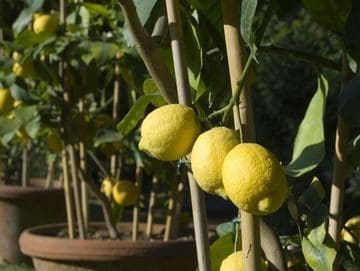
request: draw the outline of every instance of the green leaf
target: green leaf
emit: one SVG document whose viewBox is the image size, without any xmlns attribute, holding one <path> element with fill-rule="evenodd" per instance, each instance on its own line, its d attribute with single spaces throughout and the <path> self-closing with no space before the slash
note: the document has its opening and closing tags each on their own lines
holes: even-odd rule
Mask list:
<svg viewBox="0 0 360 271">
<path fill-rule="evenodd" d="M 326 227 L 325 222 L 319 226 L 311 230 L 307 237 L 309 241 L 313 244 L 317 246 L 321 246 L 323 243 L 325 239 L 327 231 L 326 232 Z"/>
<path fill-rule="evenodd" d="M 108 10 L 104 5 L 92 3 L 86 2 L 81 3 L 88 9 L 90 13 L 102 15 L 100 16 L 107 16 L 108 14 Z"/>
<path fill-rule="evenodd" d="M 14 118 L 10 119 L 8 117 L 4 116 L 0 116 L 0 137 L 2 137 L 6 135 L 6 134 L 13 133 L 15 134 L 16 130 L 22 125 Z"/>
<path fill-rule="evenodd" d="M 14 110 L 14 114 L 16 119 L 22 124 L 20 125 L 26 125 L 38 116 L 38 107 L 35 105 L 31 106 L 26 106 L 20 107 Z"/>
<path fill-rule="evenodd" d="M 220 269 L 221 264 L 224 259 L 233 252 L 234 247 L 233 246 L 233 235 L 234 234 L 230 233 L 221 237 L 214 242 L 210 247 L 211 268 L 211 271 L 219 271 Z"/>
<path fill-rule="evenodd" d="M 344 33 L 346 21 L 351 9 L 351 0 L 302 0 L 306 10 L 310 13 L 314 20 L 333 31 Z"/>
<path fill-rule="evenodd" d="M 234 231 L 234 223 L 232 222 L 224 222 L 226 223 L 222 223 L 216 226 L 216 232 L 219 237 L 221 237 L 230 233 L 233 233 Z"/>
<path fill-rule="evenodd" d="M 45 42 L 48 38 L 49 40 L 49 35 L 46 33 L 35 34 L 33 31 L 30 30 L 26 30 L 22 32 L 16 37 L 15 42 L 16 44 L 29 48 L 41 43 Z"/>
<path fill-rule="evenodd" d="M 143 90 L 144 94 L 148 95 L 149 94 L 154 94 L 159 92 L 159 90 L 155 82 L 152 78 L 147 78 L 143 83 Z"/>
<path fill-rule="evenodd" d="M 80 48 L 85 50 L 86 52 L 81 57 L 83 61 L 87 64 L 88 64 L 93 60 L 94 60 L 100 65 L 104 64 L 108 61 L 114 58 L 119 48 L 115 43 L 85 41 L 80 44 L 79 45 Z"/>
<path fill-rule="evenodd" d="M 17 18 L 12 27 L 14 32 L 15 36 L 23 30 L 28 24 L 32 19 L 32 15 L 37 11 L 43 6 L 44 0 L 26 0 L 27 6 L 25 9 L 24 8 Z"/>
<path fill-rule="evenodd" d="M 320 75 L 316 92 L 309 104 L 307 110 L 298 130 L 294 143 L 292 158 L 291 162 L 286 167 L 287 174 L 294 177 L 298 177 L 305 173 L 310 171 L 316 167 L 321 162 L 325 155 L 324 134 L 324 125 L 323 121 L 325 109 L 326 99 L 328 91 L 328 83 L 326 79 L 323 75 Z"/>
<path fill-rule="evenodd" d="M 27 133 L 31 138 L 35 138 L 37 134 L 41 127 L 41 117 L 38 115 L 25 124 L 24 127 Z"/>
<path fill-rule="evenodd" d="M 343 90 L 340 95 L 339 109 L 339 113 L 343 120 L 347 122 L 350 125 L 356 127 L 360 127 L 360 76 L 355 76 L 346 84 Z"/>
<path fill-rule="evenodd" d="M 240 26 L 242 36 L 245 42 L 250 45 L 253 41 L 253 34 L 252 27 L 255 15 L 255 13 L 257 5 L 257 0 L 244 0 L 242 1 L 241 12 L 241 28 Z"/>
<path fill-rule="evenodd" d="M 123 136 L 117 132 L 115 131 L 104 129 L 100 129 L 94 139 L 94 146 L 96 147 L 102 144 L 107 143 L 117 142 L 122 140 L 123 138 Z"/>
<path fill-rule="evenodd" d="M 331 271 L 333 270 L 332 266 L 336 256 L 336 250 L 327 246 L 323 244 L 317 245 L 319 244 L 313 244 L 310 240 L 305 237 L 302 240 L 302 250 L 306 261 L 309 265 L 314 271 Z"/>
<path fill-rule="evenodd" d="M 160 104 L 163 100 L 163 96 L 156 94 L 148 94 L 150 95 L 145 95 L 136 100 L 133 106 L 132 107 L 122 120 L 118 123 L 117 128 L 117 129 L 122 136 L 124 136 L 130 132 L 135 128 L 137 124 L 142 118 L 147 107 L 150 103 Z"/>
</svg>

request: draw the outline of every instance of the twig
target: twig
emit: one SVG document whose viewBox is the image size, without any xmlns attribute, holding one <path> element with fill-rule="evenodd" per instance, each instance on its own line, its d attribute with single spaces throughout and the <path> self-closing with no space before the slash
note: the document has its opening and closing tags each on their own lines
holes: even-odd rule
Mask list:
<svg viewBox="0 0 360 271">
<path fill-rule="evenodd" d="M 112 176 L 105 168 L 101 163 L 96 156 L 91 150 L 87 150 L 87 152 L 92 159 L 98 167 L 105 177 L 108 176 Z"/>
<path fill-rule="evenodd" d="M 297 59 L 298 60 L 306 62 L 338 71 L 341 71 L 341 64 L 332 60 L 324 58 L 320 56 L 293 49 L 279 47 L 272 45 L 268 46 L 261 46 L 258 48 L 260 52 L 284 56 L 286 56 Z"/>
<path fill-rule="evenodd" d="M 179 102 L 186 105 L 191 106 L 191 95 L 187 75 L 187 70 L 182 26 L 181 24 L 178 3 L 176 0 L 166 0 L 166 6 L 171 43 L 177 87 Z M 188 172 L 188 176 L 190 191 L 195 232 L 195 238 L 199 271 L 206 271 L 211 270 L 209 245 L 207 225 L 206 210 L 204 196 L 204 194 L 199 187 L 190 172 Z"/>
<path fill-rule="evenodd" d="M 140 56 L 143 60 L 150 74 L 158 86 L 160 91 L 168 103 L 176 103 L 177 99 L 175 91 L 176 87 L 175 82 L 164 62 L 162 58 L 160 50 L 152 39 L 142 26 L 139 19 L 133 0 L 119 0 L 120 5 L 124 16 L 125 21 L 129 28 L 131 35 L 136 43 L 136 47 Z"/>
</svg>

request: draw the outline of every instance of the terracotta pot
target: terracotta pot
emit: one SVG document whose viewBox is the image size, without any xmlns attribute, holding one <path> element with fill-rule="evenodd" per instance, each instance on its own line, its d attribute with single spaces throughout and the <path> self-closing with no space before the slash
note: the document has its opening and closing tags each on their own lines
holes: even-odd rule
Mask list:
<svg viewBox="0 0 360 271">
<path fill-rule="evenodd" d="M 196 269 L 196 259 L 195 244 L 193 240 L 173 240 L 166 242 L 159 240 L 150 241 L 144 240 L 135 241 L 115 240 L 84 240 L 55 237 L 56 233 L 65 227 L 65 224 L 51 224 L 32 228 L 23 232 L 20 238 L 20 244 L 22 252 L 27 255 L 32 256 L 34 265 L 37 271 L 112 271 L 175 271 L 191 271 Z M 131 223 L 121 223 L 120 227 L 120 231 L 128 232 L 131 227 Z M 160 230 L 163 226 L 155 225 L 156 230 Z M 91 224 L 91 227 L 101 227 L 97 224 Z M 145 226 L 144 224 L 140 224 L 140 232 Z M 104 229 L 104 224 L 100 226 Z"/>
<path fill-rule="evenodd" d="M 34 186 L 25 188 L 13 185 L 0 185 L 0 261 L 4 261 L 10 263 L 18 263 L 26 261 L 30 262 L 30 259 L 21 253 L 18 243 L 18 239 L 22 231 L 27 228 L 46 223 L 63 222 L 66 216 L 64 208 L 64 193 L 62 189 L 54 188 L 46 190 L 40 186 L 45 183 L 45 180 L 35 179 L 30 181 Z"/>
</svg>

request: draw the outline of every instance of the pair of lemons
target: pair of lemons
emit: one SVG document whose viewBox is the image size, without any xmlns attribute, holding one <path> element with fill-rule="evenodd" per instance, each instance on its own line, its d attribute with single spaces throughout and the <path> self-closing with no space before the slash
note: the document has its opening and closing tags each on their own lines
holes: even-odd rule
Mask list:
<svg viewBox="0 0 360 271">
<path fill-rule="evenodd" d="M 156 109 L 146 116 L 141 127 L 141 139 L 139 143 L 139 148 L 148 152 L 157 159 L 165 161 L 174 161 L 191 153 L 191 165 L 194 176 L 199 186 L 206 192 L 228 198 L 239 208 L 249 213 L 257 215 L 266 215 L 279 209 L 287 197 L 287 181 L 281 165 L 274 155 L 259 144 L 251 143 L 240 143 L 239 137 L 235 131 L 224 127 L 216 127 L 200 134 L 200 127 L 195 113 L 192 108 L 178 104 L 169 104 Z"/>
<path fill-rule="evenodd" d="M 101 190 L 109 200 L 112 200 L 119 205 L 124 207 L 129 206 L 136 204 L 140 196 L 140 192 L 138 187 L 133 182 L 124 180 L 117 180 L 110 177 L 106 177 L 101 184 Z"/>
</svg>

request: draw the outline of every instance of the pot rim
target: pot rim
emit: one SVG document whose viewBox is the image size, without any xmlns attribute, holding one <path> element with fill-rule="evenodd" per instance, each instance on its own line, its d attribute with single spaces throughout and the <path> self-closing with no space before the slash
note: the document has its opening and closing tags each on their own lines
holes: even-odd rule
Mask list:
<svg viewBox="0 0 360 271">
<path fill-rule="evenodd" d="M 44 233 L 66 227 L 67 223 L 50 224 L 42 225 L 30 228 L 22 232 L 19 240 L 21 251 L 28 256 L 36 257 L 46 259 L 68 261 L 119 261 L 139 259 L 151 259 L 155 260 L 159 257 L 167 257 L 175 253 L 187 255 L 194 252 L 195 248 L 195 243 L 193 239 L 184 240 L 182 239 L 165 241 L 161 240 L 140 240 L 136 241 L 115 239 L 97 240 L 99 239 L 84 239 L 86 240 L 64 238 L 46 235 L 41 235 Z M 104 227 L 104 223 L 91 222 L 90 225 L 96 227 Z M 122 224 L 127 224 L 132 225 L 132 223 L 124 222 Z"/>
</svg>

